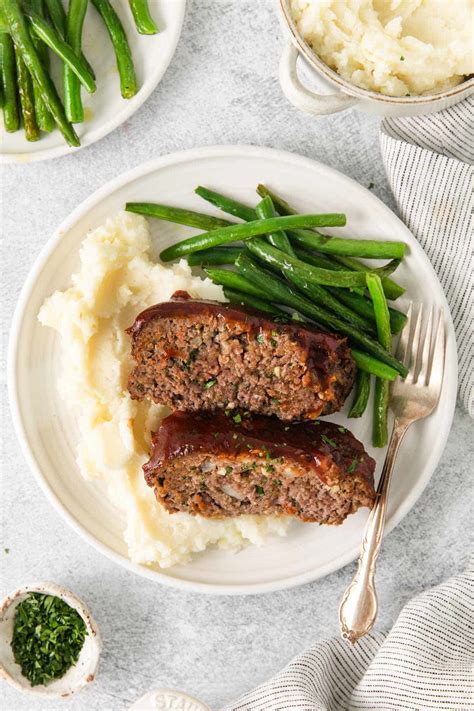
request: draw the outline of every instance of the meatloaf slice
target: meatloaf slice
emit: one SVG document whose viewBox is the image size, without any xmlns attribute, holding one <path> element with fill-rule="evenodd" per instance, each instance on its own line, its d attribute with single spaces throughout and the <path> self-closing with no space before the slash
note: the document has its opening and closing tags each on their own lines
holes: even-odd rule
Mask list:
<svg viewBox="0 0 474 711">
<path fill-rule="evenodd" d="M 356 367 L 344 337 L 320 331 L 307 325 L 277 323 L 261 312 L 224 303 L 192 300 L 186 292 L 177 292 L 171 301 L 158 304 L 142 312 L 128 331 L 132 337 L 132 355 L 137 363 L 129 378 L 128 389 L 133 399 L 148 398 L 177 410 L 190 411 L 238 408 L 265 415 L 275 415 L 283 420 L 315 419 L 321 414 L 329 414 L 340 409 L 353 384 Z"/>
<path fill-rule="evenodd" d="M 371 507 L 375 497 L 373 477 L 375 462 L 365 451 L 363 446 L 346 428 L 318 420 L 312 422 L 287 424 L 273 417 L 217 413 L 192 413 L 176 412 L 163 420 L 157 432 L 153 434 L 151 458 L 143 467 L 148 486 L 154 487 L 158 501 L 171 513 L 180 511 L 212 518 L 233 517 L 245 514 L 292 515 L 304 521 L 338 524 L 361 506 Z"/>
</svg>

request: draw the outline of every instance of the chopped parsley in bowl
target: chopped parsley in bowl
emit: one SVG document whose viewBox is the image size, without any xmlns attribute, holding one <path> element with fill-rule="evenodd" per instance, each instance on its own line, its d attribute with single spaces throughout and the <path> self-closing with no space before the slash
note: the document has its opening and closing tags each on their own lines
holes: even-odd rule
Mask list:
<svg viewBox="0 0 474 711">
<path fill-rule="evenodd" d="M 84 621 L 77 611 L 60 598 L 55 596 L 30 592 L 16 608 L 13 635 L 11 645 L 15 661 L 20 665 L 23 674 L 33 686 L 41 684 L 45 685 L 53 679 L 60 678 L 77 662 L 88 632 Z"/>
<path fill-rule="evenodd" d="M 32 693 L 66 698 L 95 679 L 101 647 L 99 631 L 84 603 L 70 591 L 52 583 L 41 583 L 21 587 L 5 598 L 0 608 L 0 675 L 18 689 Z"/>
</svg>

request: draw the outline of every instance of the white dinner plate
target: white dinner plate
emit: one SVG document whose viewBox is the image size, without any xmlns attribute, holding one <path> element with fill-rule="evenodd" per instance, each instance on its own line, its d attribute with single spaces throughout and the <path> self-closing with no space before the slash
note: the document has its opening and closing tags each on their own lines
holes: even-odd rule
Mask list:
<svg viewBox="0 0 474 711">
<path fill-rule="evenodd" d="M 58 394 L 56 382 L 60 358 L 60 339 L 52 329 L 42 327 L 36 318 L 41 304 L 54 290 L 69 287 L 71 275 L 79 266 L 79 248 L 87 232 L 124 207 L 125 201 L 153 201 L 217 213 L 192 193 L 200 183 L 246 202 L 256 202 L 255 185 L 264 182 L 303 212 L 346 212 L 349 225 L 333 232 L 350 236 L 403 241 L 409 245 L 408 255 L 397 272 L 397 280 L 407 288 L 407 297 L 428 306 L 435 304 L 443 308 L 447 327 L 446 373 L 440 402 L 434 414 L 410 427 L 398 457 L 388 508 L 387 532 L 391 530 L 415 504 L 435 469 L 447 440 L 455 405 L 457 381 L 457 360 L 453 326 L 443 291 L 424 252 L 401 221 L 371 192 L 333 169 L 300 156 L 266 148 L 225 146 L 187 151 L 160 158 L 114 180 L 95 193 L 72 213 L 43 249 L 24 286 L 14 318 L 9 355 L 9 378 L 13 420 L 27 461 L 49 499 L 76 531 L 103 553 L 130 570 L 160 582 L 187 590 L 233 594 L 259 593 L 290 587 L 319 578 L 345 565 L 356 557 L 368 511 L 364 508 L 337 527 L 292 522 L 286 537 L 273 538 L 261 547 L 250 546 L 237 554 L 211 549 L 195 556 L 189 564 L 161 570 L 131 563 L 122 536 L 122 515 L 107 502 L 99 489 L 82 479 L 75 462 L 77 430 L 73 416 Z M 386 452 L 371 448 L 371 412 L 364 417 L 348 421 L 344 412 L 329 418 L 350 428 L 377 461 L 377 478 Z M 159 249 L 190 234 L 189 228 L 150 219 L 151 231 Z"/>
<path fill-rule="evenodd" d="M 145 102 L 162 78 L 173 56 L 180 36 L 184 18 L 186 0 L 150 0 L 149 7 L 160 31 L 157 35 L 142 35 L 138 33 L 127 0 L 113 0 L 113 5 L 123 23 L 132 52 L 139 88 L 137 94 L 131 99 L 122 99 L 114 51 L 103 22 L 94 7 L 89 7 L 84 24 L 83 39 L 84 53 L 95 71 L 97 89 L 92 96 L 83 89 L 82 94 L 86 120 L 83 124 L 74 124 L 82 145 L 78 148 L 69 147 L 57 128 L 51 134 L 41 133 L 41 139 L 35 142 L 27 142 L 22 129 L 14 133 L 6 133 L 1 123 L 0 136 L 0 158 L 3 163 L 17 162 L 22 163 L 55 158 L 72 153 L 102 138 L 123 123 Z M 59 63 L 53 63 L 53 72 L 58 87 L 62 86 Z"/>
</svg>

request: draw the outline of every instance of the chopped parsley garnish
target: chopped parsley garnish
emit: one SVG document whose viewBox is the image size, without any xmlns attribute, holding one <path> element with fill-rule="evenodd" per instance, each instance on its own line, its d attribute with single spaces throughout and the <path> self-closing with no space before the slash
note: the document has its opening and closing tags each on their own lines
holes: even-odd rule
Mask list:
<svg viewBox="0 0 474 711">
<path fill-rule="evenodd" d="M 279 333 L 277 331 L 273 330 L 272 329 L 271 334 L 274 337 L 278 337 Z"/>
<path fill-rule="evenodd" d="M 271 464 L 267 464 L 265 467 L 266 471 L 270 473 L 275 471 L 275 467 Z"/>
<path fill-rule="evenodd" d="M 343 426 L 339 426 L 338 429 L 339 432 L 344 433 L 346 432 L 346 430 Z"/>
<path fill-rule="evenodd" d="M 277 486 L 281 486 L 282 485 L 282 481 L 280 480 L 273 480 L 273 484 Z"/>
<path fill-rule="evenodd" d="M 212 388 L 217 382 L 217 379 L 211 379 L 207 381 L 206 381 L 203 388 L 208 389 Z"/>
<path fill-rule="evenodd" d="M 257 493 L 260 496 L 264 495 L 265 492 L 263 487 L 258 485 L 257 484 L 255 488 Z"/>
<path fill-rule="evenodd" d="M 261 333 L 259 333 L 256 338 L 257 342 L 261 344 L 263 344 L 265 343 L 265 339 L 263 334 Z"/>
<path fill-rule="evenodd" d="M 403 55 L 401 56 L 400 57 L 400 61 L 405 61 L 405 57 Z"/>
<path fill-rule="evenodd" d="M 367 186 L 369 190 L 373 190 L 375 186 L 376 185 L 372 182 L 370 182 L 368 186 Z"/>
<path fill-rule="evenodd" d="M 242 416 L 239 414 L 241 413 L 237 413 L 232 417 L 233 421 L 237 424 L 241 423 L 242 419 Z"/>
<path fill-rule="evenodd" d="M 276 398 L 271 398 L 271 403 L 276 406 L 278 406 L 280 404 L 280 400 Z"/>
<path fill-rule="evenodd" d="M 225 469 L 225 473 L 226 475 L 232 473 L 233 469 L 233 467 L 231 466 L 226 466 Z"/>
<path fill-rule="evenodd" d="M 357 467 L 359 460 L 358 458 L 354 458 L 348 468 L 348 473 L 353 473 Z"/>
<path fill-rule="evenodd" d="M 323 434 L 321 436 L 322 441 L 330 446 L 334 448 L 337 448 L 338 446 L 336 442 L 332 439 Z"/>
<path fill-rule="evenodd" d="M 33 686 L 44 684 L 61 677 L 77 662 L 87 634 L 87 629 L 84 621 L 78 612 L 58 597 L 37 593 L 30 593 L 16 608 L 11 646 L 15 660 L 20 666 L 23 674 Z"/>
<path fill-rule="evenodd" d="M 183 361 L 181 365 L 181 368 L 186 371 L 190 370 L 191 363 L 192 364 L 196 358 L 198 351 L 197 349 L 192 349 L 189 354 L 187 361 Z"/>
<path fill-rule="evenodd" d="M 4 552 L 5 554 L 9 554 L 10 553 L 10 549 L 8 548 L 4 548 Z"/>
</svg>

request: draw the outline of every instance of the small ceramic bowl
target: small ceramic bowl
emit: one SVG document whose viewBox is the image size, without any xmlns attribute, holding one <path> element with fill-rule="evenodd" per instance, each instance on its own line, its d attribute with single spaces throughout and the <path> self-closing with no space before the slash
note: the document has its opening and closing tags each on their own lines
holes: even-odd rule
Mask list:
<svg viewBox="0 0 474 711">
<path fill-rule="evenodd" d="M 0 609 L 0 676 L 13 686 L 22 691 L 38 695 L 66 698 L 75 693 L 95 679 L 101 648 L 101 641 L 98 628 L 83 601 L 64 587 L 48 582 L 42 582 L 23 586 L 12 592 L 2 601 Z M 31 591 L 60 598 L 77 611 L 84 621 L 88 632 L 77 663 L 68 670 L 64 676 L 51 682 L 47 685 L 31 686 L 30 682 L 23 675 L 19 666 L 14 660 L 11 643 L 16 608 Z"/>
<path fill-rule="evenodd" d="M 280 84 L 287 99 L 298 109 L 317 115 L 325 115 L 335 113 L 351 107 L 355 107 L 367 112 L 387 116 L 409 116 L 427 114 L 445 109 L 474 93 L 474 78 L 468 78 L 463 82 L 445 91 L 430 95 L 402 97 L 393 97 L 360 88 L 346 80 L 322 61 L 300 34 L 292 17 L 289 0 L 280 0 L 281 18 L 284 30 L 289 40 L 281 58 L 280 67 Z M 322 89 L 323 93 L 317 93 L 302 84 L 298 76 L 297 61 L 303 57 Z"/>
<path fill-rule="evenodd" d="M 209 707 L 203 703 L 181 692 L 169 689 L 157 689 L 147 693 L 141 697 L 131 706 L 129 711 L 158 711 L 158 709 L 167 709 L 175 711 L 212 711 Z"/>
</svg>

